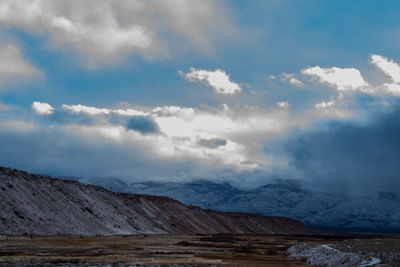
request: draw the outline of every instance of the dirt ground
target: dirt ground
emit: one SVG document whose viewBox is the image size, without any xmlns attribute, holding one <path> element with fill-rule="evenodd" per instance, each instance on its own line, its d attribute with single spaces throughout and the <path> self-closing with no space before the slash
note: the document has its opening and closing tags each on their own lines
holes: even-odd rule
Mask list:
<svg viewBox="0 0 400 267">
<path fill-rule="evenodd" d="M 306 242 L 314 244 L 334 244 L 350 250 L 356 249 L 360 250 L 364 249 L 366 254 L 372 248 L 379 247 L 381 251 L 385 252 L 384 247 L 388 245 L 395 250 L 400 246 L 400 238 L 362 238 L 333 236 L 329 235 L 313 236 L 277 236 L 255 235 L 135 235 L 131 236 L 88 237 L 78 236 L 52 236 L 48 237 L 36 236 L 0 236 L 0 265 L 37 265 L 80 266 L 84 265 L 97 266 L 132 266 L 139 265 L 202 266 L 244 266 L 248 267 L 263 266 L 309 266 L 302 262 L 289 257 L 285 252 L 288 247 L 299 242 Z"/>
</svg>

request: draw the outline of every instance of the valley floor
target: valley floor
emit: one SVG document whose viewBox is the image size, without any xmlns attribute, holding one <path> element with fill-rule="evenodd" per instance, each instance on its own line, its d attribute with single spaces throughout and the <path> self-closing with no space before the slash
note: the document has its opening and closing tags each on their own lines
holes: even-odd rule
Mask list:
<svg viewBox="0 0 400 267">
<path fill-rule="evenodd" d="M 320 264 L 315 259 L 311 258 L 316 251 L 319 256 L 324 254 L 331 255 L 339 252 L 348 257 L 358 255 L 365 264 L 360 266 L 373 266 L 377 263 L 387 266 L 399 266 L 400 262 L 400 237 L 352 236 L 325 235 L 315 236 L 283 236 L 249 235 L 133 235 L 129 236 L 97 236 L 93 237 L 77 236 L 0 236 L 0 266 L 29 265 L 81 266 L 85 265 L 96 266 L 141 266 L 243 266 L 251 267 L 260 266 L 311 266 L 308 264 Z"/>
</svg>

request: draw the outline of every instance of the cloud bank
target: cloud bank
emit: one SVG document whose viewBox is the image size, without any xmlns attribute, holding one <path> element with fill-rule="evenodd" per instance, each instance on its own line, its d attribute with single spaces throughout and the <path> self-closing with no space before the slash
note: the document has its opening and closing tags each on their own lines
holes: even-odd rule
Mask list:
<svg viewBox="0 0 400 267">
<path fill-rule="evenodd" d="M 390 110 L 373 111 L 372 116 L 367 123 L 360 123 L 356 121 L 333 121 L 323 127 L 315 127 L 296 131 L 290 134 L 281 147 L 290 167 L 288 172 L 282 170 L 281 177 L 285 177 L 288 173 L 308 182 L 323 191 L 332 191 L 339 192 L 345 195 L 366 195 L 372 192 L 384 191 L 391 192 L 400 187 L 400 180 L 399 176 L 400 168 L 398 161 L 400 156 L 400 104 L 398 100 Z"/>
<path fill-rule="evenodd" d="M 0 113 L 0 138 L 3 149 L 0 153 L 0 165 L 4 165 L 60 175 L 117 176 L 135 180 L 161 179 L 186 181 L 197 178 L 232 182 L 239 186 L 260 185 L 270 179 L 300 179 L 326 190 L 336 190 L 351 194 L 390 189 L 390 184 L 398 185 L 396 161 L 399 157 L 398 131 L 400 107 L 396 94 L 388 92 L 387 84 L 398 84 L 397 63 L 382 56 L 374 56 L 371 62 L 388 77 L 386 82 L 366 81 L 356 68 L 328 68 L 319 73 L 317 90 L 323 90 L 326 86 L 334 88 L 339 92 L 339 97 L 331 96 L 327 99 L 318 100 L 299 108 L 286 101 L 274 102 L 273 107 L 235 104 L 222 104 L 218 106 L 183 106 L 173 105 L 136 107 L 124 104 L 114 108 L 64 104 L 59 107 L 36 101 L 31 106 L 31 117 L 13 114 L 13 118 L 4 115 L 13 112 L 6 109 Z M 287 74 L 279 77 L 288 83 L 299 74 Z M 302 89 L 290 88 L 301 92 L 308 90 L 309 81 L 304 80 Z M 312 67 L 314 75 L 322 69 Z M 193 79 L 198 82 L 197 73 Z M 230 83 L 229 76 L 224 72 Z"/>
<path fill-rule="evenodd" d="M 222 4 L 211 0 L 197 1 L 171 0 L 160 1 L 150 0 L 146 1 L 134 0 L 109 0 L 103 1 L 89 0 L 77 1 L 55 0 L 23 0 L 19 1 L 3 0 L 0 4 L 0 23 L 5 26 L 20 29 L 35 35 L 48 37 L 50 46 L 54 48 L 60 48 L 67 47 L 72 48 L 87 59 L 89 65 L 97 66 L 101 63 L 118 62 L 131 53 L 135 53 L 150 59 L 168 56 L 172 46 L 178 46 L 182 41 L 198 49 L 205 48 L 209 49 L 219 34 L 230 31 L 232 25 Z M 174 38 L 180 42 L 171 43 Z"/>
<path fill-rule="evenodd" d="M 216 108 L 207 107 L 201 109 L 197 108 L 174 106 L 163 106 L 150 108 L 146 111 L 137 110 L 128 115 L 128 111 L 134 109 L 125 109 L 123 113 L 118 109 L 97 108 L 80 105 L 71 106 L 63 105 L 63 109 L 73 114 L 84 113 L 92 117 L 95 120 L 88 124 L 65 123 L 61 125 L 63 130 L 87 137 L 102 139 L 121 144 L 126 144 L 144 149 L 154 156 L 160 158 L 192 159 L 207 165 L 218 165 L 238 169 L 251 169 L 266 164 L 267 160 L 263 155 L 258 153 L 257 149 L 261 148 L 261 140 L 279 134 L 294 123 L 290 118 L 288 110 L 264 110 L 245 107 L 230 108 L 226 105 Z"/>
</svg>

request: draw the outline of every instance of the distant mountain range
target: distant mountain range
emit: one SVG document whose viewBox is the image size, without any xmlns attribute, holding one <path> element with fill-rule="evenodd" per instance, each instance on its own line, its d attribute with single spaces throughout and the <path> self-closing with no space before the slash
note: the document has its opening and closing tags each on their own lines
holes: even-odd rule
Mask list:
<svg viewBox="0 0 400 267">
<path fill-rule="evenodd" d="M 164 182 L 149 182 L 128 184 L 118 179 L 94 179 L 90 180 L 81 180 L 87 183 L 92 183 L 100 185 L 114 191 L 145 194 L 170 197 L 186 204 L 195 205 L 205 209 L 212 209 L 221 211 L 244 212 L 269 216 L 284 216 L 297 219 L 312 227 L 325 230 L 381 232 L 400 233 L 400 193 L 380 192 L 370 197 L 344 197 L 337 195 L 324 193 L 307 189 L 298 182 L 290 181 L 276 181 L 250 191 L 238 189 L 226 183 L 220 184 L 207 181 L 201 181 L 186 183 Z"/>
<path fill-rule="evenodd" d="M 45 235 L 66 234 L 89 235 L 142 234 L 210 234 L 221 233 L 244 234 L 309 234 L 314 232 L 299 221 L 281 217 L 271 217 L 241 213 L 227 213 L 210 210 L 205 210 L 198 207 L 186 205 L 167 197 L 120 193 L 110 191 L 99 186 L 84 184 L 75 181 L 30 174 L 23 171 L 0 167 L 0 234 L 36 234 Z M 109 184 L 115 191 L 122 191 L 122 187 L 117 190 L 114 185 Z M 124 183 L 117 182 L 115 186 L 120 186 Z"/>
</svg>

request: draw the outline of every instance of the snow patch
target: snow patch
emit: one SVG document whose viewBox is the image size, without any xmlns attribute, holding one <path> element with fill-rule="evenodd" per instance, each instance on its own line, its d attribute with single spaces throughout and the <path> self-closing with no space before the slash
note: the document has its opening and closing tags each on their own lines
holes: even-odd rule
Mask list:
<svg viewBox="0 0 400 267">
<path fill-rule="evenodd" d="M 306 264 L 317 265 L 322 265 L 330 267 L 338 267 L 357 266 L 361 267 L 368 266 L 373 266 L 380 263 L 380 259 L 372 257 L 356 254 L 358 253 L 343 252 L 335 248 L 328 244 L 316 245 L 312 245 L 302 242 L 294 245 L 288 248 L 287 253 L 292 257 L 299 259 L 306 259 Z"/>
<path fill-rule="evenodd" d="M 382 261 L 379 259 L 374 257 L 370 257 L 370 260 L 364 261 L 359 265 L 357 266 L 360 267 L 373 266 L 380 263 Z"/>
</svg>

